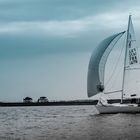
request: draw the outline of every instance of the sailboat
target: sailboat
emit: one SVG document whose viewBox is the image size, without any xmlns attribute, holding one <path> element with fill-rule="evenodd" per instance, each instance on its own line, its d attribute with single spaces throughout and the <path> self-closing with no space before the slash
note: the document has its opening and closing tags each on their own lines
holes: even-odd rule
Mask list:
<svg viewBox="0 0 140 140">
<path fill-rule="evenodd" d="M 121 102 L 117 103 L 109 103 L 101 96 L 97 103 L 96 108 L 100 114 L 107 113 L 140 113 L 140 104 L 136 102 L 132 103 L 131 102 L 127 103 L 125 102 L 124 95 L 129 94 L 130 97 L 130 101 L 134 96 L 136 98 L 138 93 L 140 93 L 140 82 L 138 82 L 136 78 L 132 78 L 132 82 L 129 77 L 133 77 L 133 75 L 136 75 L 137 71 L 140 71 L 140 66 L 138 54 L 138 47 L 137 47 L 135 35 L 133 26 L 132 21 L 131 15 L 129 15 L 128 26 L 127 31 L 122 31 L 124 32 L 117 33 L 108 37 L 101 42 L 93 52 L 91 56 L 88 69 L 87 88 L 88 97 L 91 97 L 97 94 L 105 95 L 109 93 L 110 94 L 111 94 L 119 92 L 121 93 Z M 105 90 L 106 86 L 104 82 L 105 80 L 105 68 L 108 58 L 114 47 L 118 42 L 125 34 L 125 36 L 124 55 L 122 73 L 123 73 L 121 90 L 111 91 L 107 93 Z M 136 88 L 132 89 L 129 86 L 134 85 L 137 84 Z"/>
</svg>

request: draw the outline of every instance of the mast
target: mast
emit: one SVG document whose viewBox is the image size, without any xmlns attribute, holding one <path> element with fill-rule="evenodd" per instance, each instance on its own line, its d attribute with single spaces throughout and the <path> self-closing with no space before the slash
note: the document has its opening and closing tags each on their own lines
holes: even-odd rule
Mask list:
<svg viewBox="0 0 140 140">
<path fill-rule="evenodd" d="M 121 102 L 122 104 L 123 102 L 124 88 L 125 76 L 126 60 L 127 58 L 128 42 L 129 34 L 129 29 L 130 25 L 131 15 L 129 15 L 129 19 L 128 23 L 127 34 L 126 43 L 125 54 L 124 63 L 123 76 L 122 89 Z"/>
</svg>

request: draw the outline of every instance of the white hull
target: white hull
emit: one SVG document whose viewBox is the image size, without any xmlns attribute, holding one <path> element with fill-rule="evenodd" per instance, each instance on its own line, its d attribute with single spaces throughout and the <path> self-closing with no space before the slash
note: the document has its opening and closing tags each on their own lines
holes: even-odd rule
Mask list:
<svg viewBox="0 0 140 140">
<path fill-rule="evenodd" d="M 100 114 L 108 114 L 111 113 L 109 114 L 113 113 L 111 114 L 116 113 L 140 113 L 140 107 L 135 104 L 123 104 L 115 105 L 111 104 L 113 105 L 108 105 L 104 106 L 100 105 L 96 105 L 96 108 Z"/>
</svg>

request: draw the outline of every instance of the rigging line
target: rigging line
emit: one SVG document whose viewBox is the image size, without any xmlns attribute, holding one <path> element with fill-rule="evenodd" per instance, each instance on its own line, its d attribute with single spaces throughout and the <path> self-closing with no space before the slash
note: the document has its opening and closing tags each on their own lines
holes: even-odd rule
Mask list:
<svg viewBox="0 0 140 140">
<path fill-rule="evenodd" d="M 105 92 L 105 94 L 115 93 L 118 92 L 122 92 L 122 90 L 117 90 L 115 91 Z"/>
<path fill-rule="evenodd" d="M 128 41 L 132 41 L 133 42 L 137 40 L 135 39 L 136 40 L 128 39 L 128 40 Z"/>
<path fill-rule="evenodd" d="M 124 46 L 125 42 L 125 41 L 124 39 L 123 43 L 122 47 L 123 46 L 121 50 L 121 52 L 119 56 L 119 58 L 113 70 L 111 75 L 107 81 L 106 84 L 107 86 L 109 82 L 113 76 L 113 75 L 117 68 L 119 62 L 123 53 Z"/>
<path fill-rule="evenodd" d="M 124 70 L 139 70 L 140 68 L 127 68 Z"/>
<path fill-rule="evenodd" d="M 115 84 L 118 82 L 117 79 L 120 75 L 120 72 L 122 75 L 122 68 L 119 68 L 118 71 L 114 77 L 115 81 L 114 79 L 114 82 L 112 82 L 111 89 L 113 88 L 115 82 Z M 121 78 L 121 80 L 122 80 L 122 79 Z"/>
<path fill-rule="evenodd" d="M 114 74 L 114 79 L 115 79 L 114 82 L 112 82 L 111 89 L 113 88 L 114 85 L 114 83 L 116 84 L 117 81 L 117 79 L 119 77 L 121 78 L 120 74 L 122 74 L 122 71 L 123 70 L 122 67 L 119 67 L 118 71 L 116 72 L 116 74 Z M 121 53 L 124 52 L 125 47 L 122 47 L 122 52 Z M 121 60 L 122 54 L 120 54 L 120 56 L 119 56 Z M 120 60 L 118 60 L 118 64 Z M 123 44 L 122 46 L 124 46 Z M 123 43 L 124 44 L 124 43 Z M 122 80 L 122 79 L 121 79 Z"/>
<path fill-rule="evenodd" d="M 111 48 L 110 51 L 107 48 L 108 54 L 106 54 L 105 53 L 102 55 L 102 58 L 100 59 L 99 67 L 101 65 L 103 67 L 103 73 L 101 72 L 104 75 L 105 72 L 105 66 L 107 61 L 107 58 L 109 55 L 117 42 L 118 42 L 122 36 L 125 33 L 125 31 L 122 32 L 118 34 L 108 45 L 109 47 L 111 45 Z M 103 83 L 104 83 L 104 76 L 103 76 Z M 114 41 L 114 43 L 113 44 L 111 44 Z M 105 61 L 103 62 L 103 61 Z M 104 63 L 102 64 L 102 63 Z M 117 39 L 116 38 L 117 38 Z M 116 39 L 116 40 L 115 39 Z M 115 40 L 115 41 L 114 40 Z"/>
<path fill-rule="evenodd" d="M 113 76 L 113 75 L 117 69 L 117 67 L 121 58 L 124 47 L 122 47 L 121 52 L 115 66 L 112 72 L 110 77 L 109 78 L 106 83 L 107 86 L 111 80 Z"/>
</svg>

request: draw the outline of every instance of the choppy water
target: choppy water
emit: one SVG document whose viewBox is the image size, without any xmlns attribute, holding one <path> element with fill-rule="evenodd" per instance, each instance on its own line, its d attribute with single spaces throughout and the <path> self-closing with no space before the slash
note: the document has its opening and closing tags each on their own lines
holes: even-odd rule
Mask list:
<svg viewBox="0 0 140 140">
<path fill-rule="evenodd" d="M 140 139 L 140 114 L 123 114 L 101 115 L 97 115 L 94 106 L 58 106 L 54 107 L 54 106 L 48 107 L 10 107 L 0 108 L 0 140 L 116 140 L 120 139 L 125 140 L 129 140 Z"/>
</svg>

